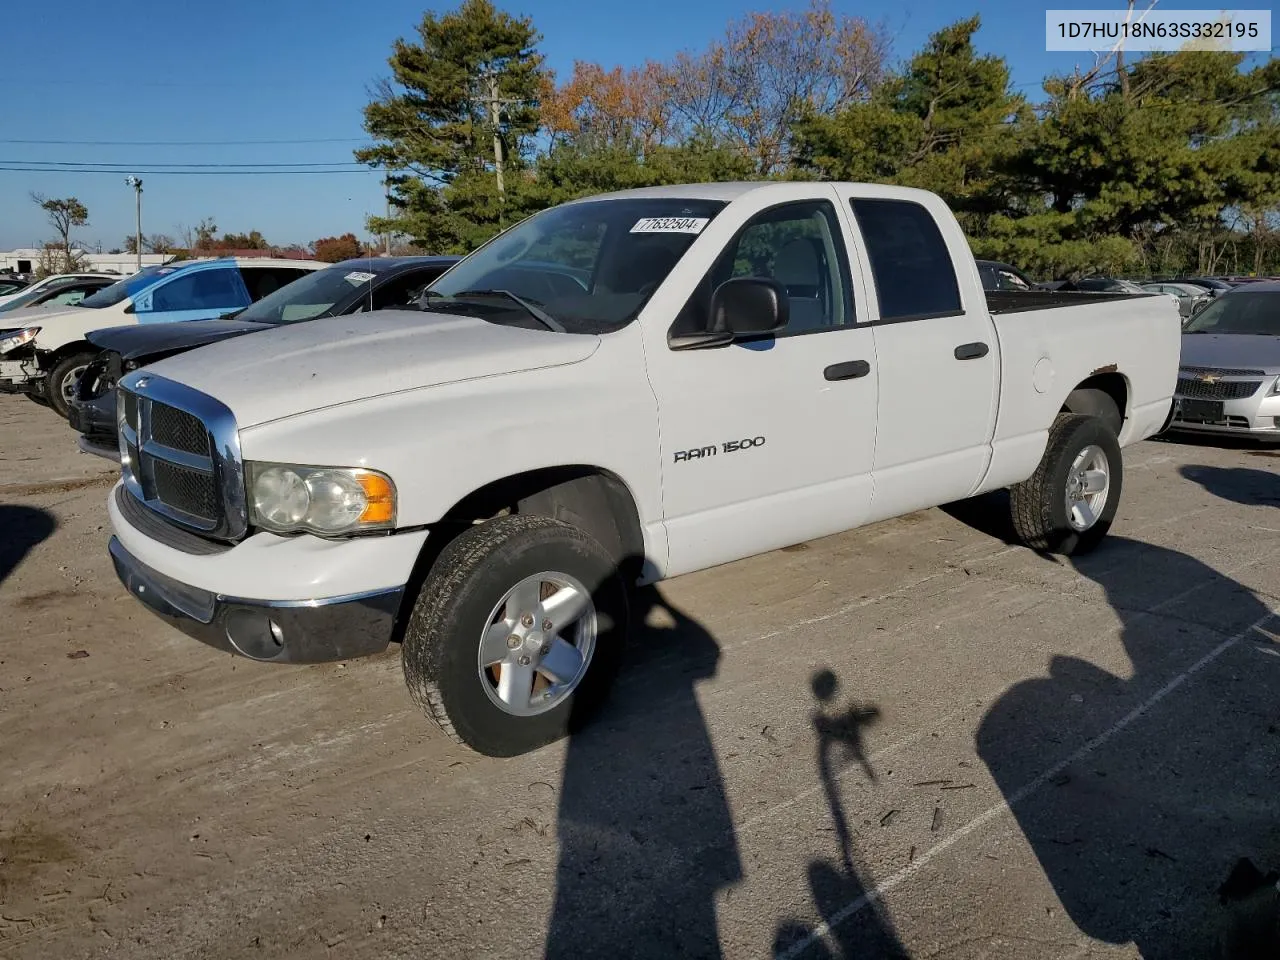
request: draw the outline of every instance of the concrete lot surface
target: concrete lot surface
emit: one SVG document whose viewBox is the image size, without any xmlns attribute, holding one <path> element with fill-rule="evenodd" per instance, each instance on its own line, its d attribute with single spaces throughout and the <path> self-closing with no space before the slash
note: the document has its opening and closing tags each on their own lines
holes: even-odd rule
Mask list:
<svg viewBox="0 0 1280 960">
<path fill-rule="evenodd" d="M 1084 560 L 1055 560 L 1006 543 L 999 498 L 921 513 L 677 580 L 642 595 L 648 618 L 610 707 L 594 726 L 569 741 L 514 760 L 487 760 L 451 743 L 410 705 L 395 651 L 370 660 L 310 667 L 265 666 L 212 651 L 164 626 L 118 587 L 105 550 L 112 465 L 78 454 L 67 426 L 24 398 L 0 398 L 0 956 L 13 958 L 470 957 L 1208 957 L 1236 917 L 1215 895 L 1238 857 L 1280 868 L 1280 461 L 1263 449 L 1158 441 L 1129 448 L 1120 516 L 1106 545 Z"/>
</svg>

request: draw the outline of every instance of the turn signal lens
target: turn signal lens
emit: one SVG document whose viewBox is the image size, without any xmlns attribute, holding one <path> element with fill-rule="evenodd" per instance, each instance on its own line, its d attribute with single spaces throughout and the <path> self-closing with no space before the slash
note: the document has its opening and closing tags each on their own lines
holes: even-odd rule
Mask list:
<svg viewBox="0 0 1280 960">
<path fill-rule="evenodd" d="M 361 524 L 394 524 L 395 514 L 395 490 L 389 479 L 384 475 L 367 471 L 361 471 L 355 476 L 365 494 L 366 506 L 358 521 Z"/>
</svg>

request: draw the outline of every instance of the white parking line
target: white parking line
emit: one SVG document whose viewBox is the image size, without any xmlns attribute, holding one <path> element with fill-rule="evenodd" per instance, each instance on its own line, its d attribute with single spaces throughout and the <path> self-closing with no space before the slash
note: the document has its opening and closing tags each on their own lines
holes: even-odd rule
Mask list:
<svg viewBox="0 0 1280 960">
<path fill-rule="evenodd" d="M 828 935 L 830 931 L 874 903 L 882 900 L 886 894 L 913 876 L 935 858 L 962 840 L 984 827 L 1039 790 L 1070 766 L 1087 757 L 1149 711 L 1187 681 L 1275 615 L 1274 609 L 1239 633 L 1229 638 L 1176 675 L 1173 679 L 1105 731 L 1087 742 L 1068 757 L 1047 769 L 1001 802 L 991 807 L 950 834 L 914 861 L 841 909 L 827 921 L 814 927 L 806 937 L 779 955 L 779 960 L 791 960 Z"/>
</svg>

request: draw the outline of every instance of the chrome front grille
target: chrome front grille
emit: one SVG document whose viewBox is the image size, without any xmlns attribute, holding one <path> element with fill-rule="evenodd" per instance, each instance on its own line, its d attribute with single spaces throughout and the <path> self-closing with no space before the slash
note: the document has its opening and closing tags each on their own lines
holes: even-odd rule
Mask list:
<svg viewBox="0 0 1280 960">
<path fill-rule="evenodd" d="M 1263 380 L 1234 380 L 1193 378 L 1180 376 L 1177 382 L 1177 395 L 1188 399 L 1225 400 L 1243 399 L 1252 396 L 1263 384 Z"/>
<path fill-rule="evenodd" d="M 1207 374 L 1219 377 L 1227 376 L 1242 377 L 1265 377 L 1267 373 L 1263 370 L 1251 369 L 1227 369 L 1199 366 L 1181 366 L 1180 374 L 1196 377 Z"/>
<path fill-rule="evenodd" d="M 213 398 L 184 385 L 138 370 L 119 381 L 117 409 L 122 460 L 122 477 L 128 492 L 145 506 L 178 526 L 218 539 L 235 540 L 243 536 L 247 528 L 247 514 L 237 428 L 230 410 Z"/>
<path fill-rule="evenodd" d="M 151 410 L 151 434 L 156 442 L 175 449 L 205 457 L 209 456 L 209 436 L 203 424 L 197 417 L 175 407 L 154 403 Z"/>
</svg>

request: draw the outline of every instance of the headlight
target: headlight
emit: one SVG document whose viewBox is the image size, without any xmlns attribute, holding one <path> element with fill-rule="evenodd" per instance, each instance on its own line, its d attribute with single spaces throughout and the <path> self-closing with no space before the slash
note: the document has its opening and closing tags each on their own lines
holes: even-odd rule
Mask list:
<svg viewBox="0 0 1280 960">
<path fill-rule="evenodd" d="M 34 340 L 41 328 L 36 326 L 28 328 L 0 331 L 0 355 Z"/>
<path fill-rule="evenodd" d="M 396 495 L 394 485 L 387 475 L 369 469 L 294 465 L 250 461 L 246 466 L 249 480 L 250 521 L 252 525 L 278 533 L 311 532 L 323 537 L 394 528 L 396 519 Z"/>
<path fill-rule="evenodd" d="M 1280 395 L 1280 377 L 1278 377 L 1272 386 L 1268 394 L 1269 396 L 1274 395 Z"/>
</svg>

